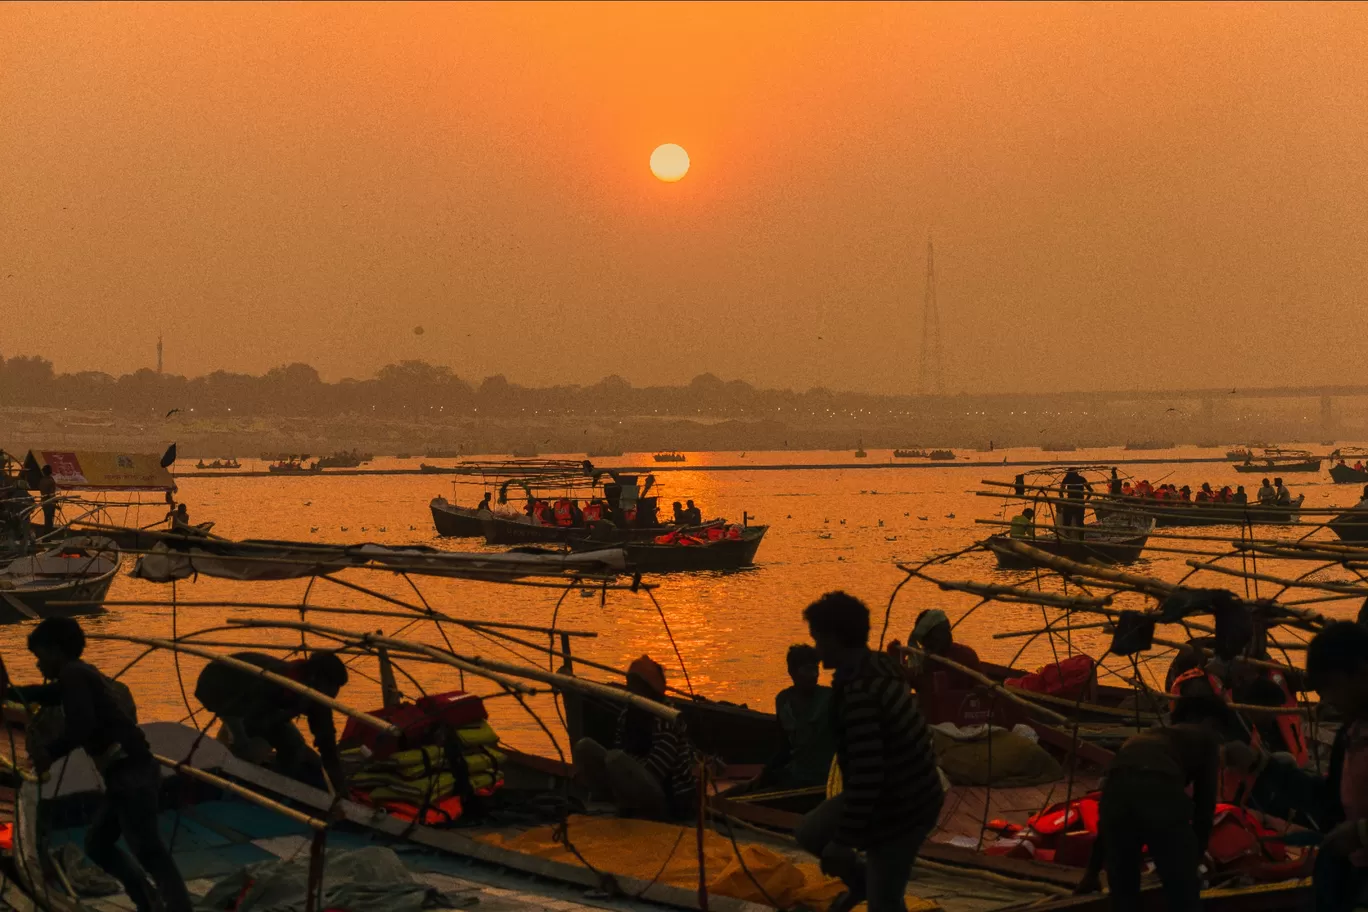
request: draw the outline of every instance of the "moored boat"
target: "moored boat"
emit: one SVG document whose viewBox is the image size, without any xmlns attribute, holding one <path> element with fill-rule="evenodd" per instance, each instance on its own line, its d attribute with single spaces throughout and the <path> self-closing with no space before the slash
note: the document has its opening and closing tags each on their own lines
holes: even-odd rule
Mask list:
<svg viewBox="0 0 1368 912">
<path fill-rule="evenodd" d="M 1257 461 L 1248 461 L 1233 466 L 1234 470 L 1241 473 L 1252 474 L 1311 473 L 1320 471 L 1322 459 L 1312 457 L 1307 459 L 1278 459 L 1268 458 Z"/>
<path fill-rule="evenodd" d="M 1283 524 L 1298 522 L 1305 496 L 1303 493 L 1288 504 L 1269 504 L 1210 501 L 1188 501 L 1168 499 L 1121 497 L 1094 500 L 1092 505 L 1101 518 L 1127 514 L 1148 516 L 1154 519 L 1156 528 L 1233 525 Z"/>
<path fill-rule="evenodd" d="M 676 451 L 670 451 L 666 452 L 658 452 L 653 455 L 653 460 L 657 463 L 681 463 L 687 461 L 686 457 L 683 453 Z"/>
<path fill-rule="evenodd" d="M 642 573 L 658 573 L 735 570 L 751 566 L 768 526 L 749 526 L 738 530 L 735 537 L 724 536 L 709 540 L 705 533 L 698 537 L 669 533 L 650 540 L 629 541 L 613 544 L 626 552 L 629 568 Z M 572 551 L 593 551 L 605 547 L 604 541 L 595 537 L 569 540 Z"/>
<path fill-rule="evenodd" d="M 16 558 L 0 569 L 0 623 L 14 623 L 41 618 L 98 613 L 122 562 L 122 554 L 113 540 L 103 537 L 75 537 L 65 539 L 58 545 L 35 554 Z"/>
<path fill-rule="evenodd" d="M 1130 564 L 1140 559 L 1154 521 L 1150 519 L 1138 528 L 1129 528 L 1098 523 L 1080 529 L 1076 527 L 1060 527 L 1043 534 L 1038 531 L 1036 538 L 1022 540 L 1027 544 L 1048 554 L 1082 562 L 1094 562 L 1112 565 Z M 991 537 L 984 543 L 993 551 L 1000 569 L 1017 570 L 1034 569 L 1037 565 L 1033 560 L 1003 546 L 1009 536 L 1002 534 Z"/>
<path fill-rule="evenodd" d="M 927 452 L 920 448 L 908 448 L 906 449 L 895 449 L 893 452 L 894 457 L 901 459 L 928 458 Z"/>
<path fill-rule="evenodd" d="M 462 507 L 447 501 L 445 497 L 439 496 L 430 501 L 430 509 L 437 534 L 444 537 L 480 537 L 484 535 L 482 517 L 490 512 L 468 507 Z"/>
<path fill-rule="evenodd" d="M 956 457 L 953 451 L 944 449 L 933 450 L 928 454 L 928 458 L 933 461 L 947 461 L 952 460 Z"/>
<path fill-rule="evenodd" d="M 227 460 L 214 459 L 211 463 L 205 463 L 201 458 L 196 464 L 195 468 L 201 470 L 229 470 L 242 468 L 237 458 L 231 458 Z"/>
<path fill-rule="evenodd" d="M 1348 544 L 1363 545 L 1368 545 L 1368 509 L 1354 508 L 1340 514 L 1328 522 L 1329 529 L 1342 541 Z"/>
</svg>

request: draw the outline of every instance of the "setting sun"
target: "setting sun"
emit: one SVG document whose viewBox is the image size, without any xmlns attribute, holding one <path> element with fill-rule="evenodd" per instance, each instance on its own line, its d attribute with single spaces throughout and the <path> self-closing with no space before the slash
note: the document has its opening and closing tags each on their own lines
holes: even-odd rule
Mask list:
<svg viewBox="0 0 1368 912">
<path fill-rule="evenodd" d="M 658 179 L 668 182 L 676 182 L 683 178 L 689 170 L 690 164 L 689 157 L 685 149 L 675 143 L 667 143 L 659 146 L 654 150 L 650 158 L 650 168 L 652 172 Z"/>
</svg>

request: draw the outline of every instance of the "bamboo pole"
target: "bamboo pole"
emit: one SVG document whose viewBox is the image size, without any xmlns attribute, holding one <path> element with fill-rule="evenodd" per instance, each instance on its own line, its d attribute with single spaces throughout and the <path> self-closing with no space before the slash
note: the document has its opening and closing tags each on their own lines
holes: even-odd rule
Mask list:
<svg viewBox="0 0 1368 912">
<path fill-rule="evenodd" d="M 919 568 L 898 564 L 898 568 L 909 574 L 933 583 L 945 591 L 961 591 L 992 598 L 1007 596 L 1017 601 L 1068 609 L 1100 608 L 1111 604 L 1112 596 L 1098 597 L 1077 597 L 1061 596 L 1008 586 L 967 581 L 942 581 L 928 575 Z"/>
<path fill-rule="evenodd" d="M 1111 620 L 1077 624 L 1065 627 L 1047 627 L 1036 630 L 1018 631 L 992 634 L 992 639 L 1006 639 L 1027 637 L 1050 633 L 1063 633 L 1086 629 L 1113 628 L 1115 623 Z"/>
<path fill-rule="evenodd" d="M 446 661 L 471 673 L 493 679 L 500 674 L 533 680 L 561 689 L 573 690 L 633 706 L 672 722 L 678 717 L 679 711 L 669 706 L 631 693 L 625 690 L 578 678 L 478 657 L 456 655 L 421 644 L 373 634 L 363 634 L 295 622 L 256 622 L 246 619 L 229 619 L 235 625 L 248 627 L 261 626 L 279 626 L 310 631 L 387 646 L 394 650 L 405 652 L 415 651 Z"/>
<path fill-rule="evenodd" d="M 1030 546 L 1022 541 L 1008 538 L 1001 541 L 1001 546 L 1010 551 L 1063 574 L 1120 583 L 1127 587 L 1160 597 L 1166 597 L 1180 587 L 1153 578 L 1105 567 L 1081 563 L 1053 555 Z"/>
<path fill-rule="evenodd" d="M 1061 724 L 1067 724 L 1069 720 L 1063 716 L 1023 697 L 978 671 L 968 668 L 948 658 L 912 646 L 900 646 L 899 651 L 933 660 L 978 681 L 982 684 L 1004 696 L 1005 698 L 1034 713 Z"/>
<path fill-rule="evenodd" d="M 153 758 L 163 766 L 230 792 L 246 799 L 262 807 L 273 811 L 319 831 L 324 830 L 329 826 L 327 822 L 310 816 L 228 780 L 203 770 L 158 754 L 152 754 Z"/>
<path fill-rule="evenodd" d="M 315 633 L 345 643 L 358 643 L 364 649 L 371 643 L 379 644 L 404 652 L 412 652 L 427 656 L 432 661 L 450 666 L 485 677 L 517 693 L 535 696 L 536 690 L 518 682 L 495 675 L 483 674 L 452 655 L 421 644 L 387 638 L 378 634 L 349 631 L 301 622 L 281 621 L 256 621 L 249 619 L 229 619 L 230 624 L 244 627 L 289 629 Z M 375 655 L 375 649 L 367 649 L 368 654 Z"/>
<path fill-rule="evenodd" d="M 214 607 L 296 611 L 304 610 L 325 613 L 358 614 L 370 616 L 416 619 L 412 613 L 388 612 L 379 610 L 333 607 L 294 603 L 225 601 L 213 600 L 172 602 L 139 600 L 73 601 L 53 600 L 47 604 L 70 607 L 103 605 L 109 607 L 176 607 L 183 608 Z M 497 622 L 450 617 L 441 612 L 413 606 L 413 610 L 437 620 L 461 626 L 495 629 L 509 629 L 585 638 L 598 638 L 598 632 L 507 622 Z"/>
<path fill-rule="evenodd" d="M 397 736 L 402 733 L 397 726 L 364 712 L 345 705 L 331 697 L 288 678 L 247 662 L 184 643 L 157 638 L 109 634 L 87 634 L 87 639 L 131 642 L 155 648 L 184 652 L 213 662 L 217 662 L 264 679 L 318 702 L 371 727 Z"/>
</svg>

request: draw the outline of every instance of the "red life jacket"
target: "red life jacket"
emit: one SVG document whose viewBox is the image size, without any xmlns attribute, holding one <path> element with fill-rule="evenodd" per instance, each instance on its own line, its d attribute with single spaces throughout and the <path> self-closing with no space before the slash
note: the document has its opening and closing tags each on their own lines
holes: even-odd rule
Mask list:
<svg viewBox="0 0 1368 912">
<path fill-rule="evenodd" d="M 1256 777 L 1252 775 L 1242 775 L 1223 767 L 1219 775 L 1218 788 L 1219 800 L 1234 804 L 1244 802 L 1252 789 Z M 1229 703 L 1231 695 L 1224 687 L 1218 677 L 1202 668 L 1192 668 L 1176 677 L 1170 690 L 1172 698 L 1171 708 L 1176 707 L 1177 699 L 1182 696 L 1183 685 L 1190 681 L 1205 678 L 1214 694 Z M 1250 725 L 1249 730 L 1251 747 L 1257 750 L 1261 747 L 1261 739 L 1257 727 Z"/>
<path fill-rule="evenodd" d="M 583 516 L 585 524 L 602 521 L 602 504 L 597 502 L 592 502 L 583 507 Z"/>
<path fill-rule="evenodd" d="M 554 518 L 556 526 L 567 527 L 573 525 L 573 503 L 567 498 L 561 498 L 556 503 L 554 509 Z"/>
<path fill-rule="evenodd" d="M 1225 690 L 1220 680 L 1213 674 L 1207 672 L 1204 668 L 1199 667 L 1187 670 L 1176 677 L 1170 689 L 1170 693 L 1173 698 L 1170 703 L 1170 711 L 1176 708 L 1178 698 L 1182 696 L 1182 687 L 1188 681 L 1205 678 L 1215 696 L 1226 698 Z"/>
<path fill-rule="evenodd" d="M 740 540 L 742 537 L 742 532 L 741 527 L 735 524 L 728 524 L 726 532 L 726 537 L 731 540 Z"/>
<path fill-rule="evenodd" d="M 722 528 L 715 526 L 707 528 L 707 538 L 709 542 L 721 540 L 724 533 Z"/>
<path fill-rule="evenodd" d="M 637 512 L 637 510 L 635 506 L 626 510 L 624 514 L 625 521 L 629 524 L 635 523 Z"/>
<path fill-rule="evenodd" d="M 1096 663 L 1090 656 L 1080 654 L 1040 668 L 1034 673 L 1004 681 L 1006 685 L 1034 692 L 1069 698 L 1077 697 L 1095 679 Z"/>
</svg>

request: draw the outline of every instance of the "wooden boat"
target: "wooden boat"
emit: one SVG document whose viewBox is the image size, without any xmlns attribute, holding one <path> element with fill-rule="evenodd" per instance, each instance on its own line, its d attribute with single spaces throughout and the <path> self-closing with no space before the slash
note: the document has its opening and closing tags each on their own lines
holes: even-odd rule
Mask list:
<svg viewBox="0 0 1368 912">
<path fill-rule="evenodd" d="M 1342 542 L 1359 545 L 1368 545 L 1368 510 L 1360 508 L 1354 508 L 1338 515 L 1327 524 L 1330 529 Z"/>
<path fill-rule="evenodd" d="M 1146 498 L 1114 498 L 1117 509 L 1111 509 L 1098 499 L 1092 503 L 1100 518 L 1107 518 L 1121 514 L 1140 514 L 1154 519 L 1156 528 L 1233 525 L 1281 524 L 1298 522 L 1305 495 L 1299 495 L 1291 504 L 1285 505 L 1251 503 L 1241 504 L 1210 501 L 1204 502 Z"/>
<path fill-rule="evenodd" d="M 1329 470 L 1330 477 L 1335 484 L 1368 484 L 1368 469 L 1357 469 L 1341 461 L 1332 465 Z"/>
<path fill-rule="evenodd" d="M 1322 459 L 1312 457 L 1308 459 L 1281 459 L 1267 458 L 1256 462 L 1250 461 L 1232 466 L 1239 473 L 1253 474 L 1311 473 L 1320 471 Z"/>
<path fill-rule="evenodd" d="M 911 449 L 895 449 L 893 452 L 894 457 L 902 459 L 923 458 L 928 458 L 927 452 L 919 448 L 913 448 Z"/>
<path fill-rule="evenodd" d="M 481 518 L 490 511 L 481 511 L 474 508 L 462 507 L 451 503 L 439 495 L 430 502 L 430 510 L 438 536 L 446 537 L 480 537 L 485 534 Z"/>
<path fill-rule="evenodd" d="M 653 460 L 657 463 L 681 463 L 687 461 L 686 456 L 678 451 L 671 451 L 669 452 L 658 452 L 653 455 Z"/>
<path fill-rule="evenodd" d="M 625 550 L 629 567 L 639 572 L 654 573 L 737 570 L 752 565 L 756 553 L 767 530 L 768 526 L 748 526 L 742 530 L 738 539 L 724 538 L 692 544 L 676 542 L 666 543 L 653 540 L 627 541 L 610 545 Z M 570 539 L 571 551 L 589 551 L 602 549 L 605 545 L 603 540 L 595 538 Z"/>
<path fill-rule="evenodd" d="M 1253 448 L 1237 448 L 1226 451 L 1225 458 L 1234 462 L 1242 462 L 1246 460 L 1252 460 L 1254 456 Z"/>
<path fill-rule="evenodd" d="M 273 474 L 284 474 L 288 475 L 301 474 L 317 474 L 323 470 L 318 460 L 311 464 L 305 465 L 304 461 L 307 457 L 284 457 L 268 466 L 268 471 Z"/>
<path fill-rule="evenodd" d="M 1127 441 L 1122 448 L 1126 451 L 1147 451 L 1173 449 L 1176 445 L 1173 441 L 1141 440 L 1137 441 Z"/>
<path fill-rule="evenodd" d="M 1146 526 L 1138 529 L 1113 526 L 1101 523 L 1083 526 L 1082 536 L 1078 538 L 1076 528 L 1062 527 L 1047 531 L 1038 529 L 1036 538 L 1027 541 L 1031 546 L 1049 554 L 1083 562 L 1090 561 L 1113 565 L 1134 563 L 1141 557 L 1154 521 L 1149 519 Z M 999 568 L 1009 570 L 1034 569 L 1037 565 L 1028 558 L 1000 546 L 1007 534 L 999 534 L 988 538 L 985 543 L 994 553 Z"/>
<path fill-rule="evenodd" d="M 946 461 L 953 460 L 955 456 L 954 452 L 949 450 L 940 449 L 932 450 L 928 455 L 928 459 L 935 461 Z"/>
<path fill-rule="evenodd" d="M 75 537 L 64 540 L 57 546 L 33 555 L 16 558 L 0 569 L 0 623 L 16 623 L 40 618 L 98 613 L 122 562 L 122 554 L 114 541 L 105 537 Z"/>
<path fill-rule="evenodd" d="M 198 461 L 195 467 L 200 470 L 228 470 L 241 468 L 241 465 L 234 457 L 227 460 L 214 459 L 212 463 L 205 463 L 202 459 Z"/>
<path fill-rule="evenodd" d="M 373 454 L 364 454 L 354 449 L 350 451 L 340 451 L 328 456 L 323 457 L 314 464 L 320 469 L 333 468 L 356 468 L 369 461 L 373 458 Z"/>
</svg>

